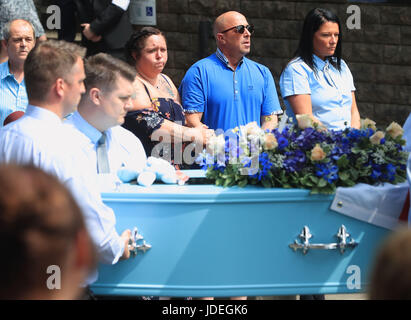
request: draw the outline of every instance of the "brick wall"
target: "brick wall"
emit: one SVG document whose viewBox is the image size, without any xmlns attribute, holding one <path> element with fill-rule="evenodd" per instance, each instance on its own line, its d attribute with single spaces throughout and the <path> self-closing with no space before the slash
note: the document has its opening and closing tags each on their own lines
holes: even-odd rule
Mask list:
<svg viewBox="0 0 411 320">
<path fill-rule="evenodd" d="M 307 12 L 314 7 L 323 7 L 333 10 L 339 17 L 344 28 L 343 57 L 351 68 L 357 90 L 356 95 L 361 116 L 373 118 L 381 127 L 394 119 L 402 125 L 411 110 L 411 7 L 405 5 L 356 3 L 345 0 L 323 1 L 283 1 L 209 0 L 157 0 L 157 26 L 167 34 L 169 53 L 169 61 L 165 72 L 169 74 L 178 86 L 188 67 L 200 58 L 199 45 L 199 29 L 200 21 L 207 21 L 211 24 L 217 15 L 229 10 L 236 10 L 242 12 L 251 24 L 255 24 L 256 30 L 253 36 L 250 58 L 262 63 L 270 68 L 277 84 L 282 68 L 292 56 L 297 46 L 303 20 Z M 348 30 L 346 26 L 347 18 L 352 14 L 347 14 L 347 7 L 352 4 L 359 5 L 361 12 L 361 30 Z M 215 50 L 215 41 L 210 37 L 206 46 L 208 55 Z"/>
<path fill-rule="evenodd" d="M 169 60 L 165 70 L 178 87 L 188 67 L 201 57 L 199 36 L 200 22 L 210 27 L 215 18 L 224 11 L 233 10 L 242 12 L 251 24 L 255 24 L 256 30 L 253 36 L 250 58 L 262 63 L 269 67 L 277 84 L 282 68 L 292 56 L 297 46 L 303 20 L 307 12 L 314 7 L 323 7 L 333 10 L 339 17 L 344 28 L 343 57 L 352 71 L 357 90 L 356 95 L 361 116 L 374 119 L 381 127 L 394 120 L 402 125 L 411 110 L 411 5 L 382 3 L 381 4 L 361 3 L 347 0 L 317 1 L 306 0 L 276 1 L 240 0 L 157 0 L 157 26 L 166 34 L 169 52 Z M 347 7 L 352 4 L 359 5 L 361 12 L 361 30 L 348 30 L 345 23 L 350 15 L 346 13 Z M 208 55 L 215 51 L 215 40 L 209 35 L 201 53 Z M 35 0 L 36 3 L 45 5 L 51 2 L 50 0 Z"/>
</svg>

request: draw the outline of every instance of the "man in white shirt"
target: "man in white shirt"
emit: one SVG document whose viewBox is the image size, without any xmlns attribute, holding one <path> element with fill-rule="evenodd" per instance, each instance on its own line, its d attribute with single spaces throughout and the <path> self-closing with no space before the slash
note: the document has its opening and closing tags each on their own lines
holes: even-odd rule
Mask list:
<svg viewBox="0 0 411 320">
<path fill-rule="evenodd" d="M 124 117 L 131 107 L 134 94 L 133 82 L 135 78 L 135 71 L 123 62 L 107 54 L 100 53 L 85 60 L 85 69 L 86 77 L 85 81 L 86 93 L 82 96 L 77 111 L 65 121 L 66 125 L 80 132 L 81 148 L 90 162 L 91 170 L 100 174 L 105 174 L 109 173 L 117 177 L 118 169 L 127 168 L 140 173 L 144 169 L 146 162 L 146 155 L 140 140 L 131 132 L 120 126 L 124 121 Z M 101 138 L 105 134 L 106 154 L 108 163 L 106 168 L 99 163 L 99 149 Z"/>
<path fill-rule="evenodd" d="M 72 130 L 68 130 L 62 123 L 62 119 L 75 110 L 80 100 L 81 94 L 85 92 L 83 81 L 85 77 L 83 62 L 84 50 L 75 44 L 59 41 L 43 41 L 31 51 L 27 58 L 24 70 L 29 103 L 25 115 L 0 130 L 0 162 L 24 164 L 32 164 L 57 177 L 67 186 L 78 203 L 84 214 L 87 228 L 96 247 L 99 258 L 99 262 L 113 264 L 121 258 L 128 259 L 130 255 L 128 244 L 131 234 L 130 230 L 124 231 L 120 237 L 115 228 L 115 219 L 114 212 L 102 202 L 100 194 L 96 184 L 96 175 L 83 167 L 83 163 L 87 161 L 72 136 Z M 96 273 L 87 280 L 87 284 L 94 282 L 97 277 Z"/>
</svg>

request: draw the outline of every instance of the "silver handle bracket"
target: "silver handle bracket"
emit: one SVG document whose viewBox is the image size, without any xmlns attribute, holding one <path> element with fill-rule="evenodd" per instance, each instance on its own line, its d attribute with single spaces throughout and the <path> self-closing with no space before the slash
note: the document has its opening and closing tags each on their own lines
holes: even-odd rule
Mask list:
<svg viewBox="0 0 411 320">
<path fill-rule="evenodd" d="M 340 241 L 337 243 L 325 243 L 327 244 L 319 243 L 310 243 L 310 239 L 314 236 L 310 232 L 308 226 L 304 226 L 299 236 L 302 241 L 295 240 L 293 244 L 289 244 L 289 247 L 295 251 L 301 250 L 305 256 L 310 249 L 331 250 L 335 250 L 339 249 L 341 254 L 344 254 L 345 250 L 349 248 L 351 249 L 355 248 L 358 244 L 353 238 L 348 243 L 347 241 L 350 236 L 345 226 L 341 225 L 336 236 Z"/>
<path fill-rule="evenodd" d="M 128 248 L 130 252 L 133 256 L 137 256 L 138 252 L 146 253 L 146 251 L 150 250 L 152 246 L 145 241 L 143 236 L 138 232 L 138 228 L 134 226 L 131 237 L 128 244 Z M 142 242 L 142 244 L 139 244 L 139 241 Z"/>
</svg>

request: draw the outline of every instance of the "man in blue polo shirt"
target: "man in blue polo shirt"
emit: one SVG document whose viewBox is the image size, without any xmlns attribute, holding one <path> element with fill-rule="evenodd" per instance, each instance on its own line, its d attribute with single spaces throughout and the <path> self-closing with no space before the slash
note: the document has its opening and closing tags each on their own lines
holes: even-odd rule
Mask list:
<svg viewBox="0 0 411 320">
<path fill-rule="evenodd" d="M 229 11 L 219 16 L 214 23 L 213 30 L 217 45 L 217 52 L 197 62 L 188 70 L 179 88 L 183 106 L 185 110 L 187 125 L 194 127 L 198 127 L 204 124 L 213 130 L 221 129 L 225 131 L 255 121 L 265 129 L 273 129 L 277 123 L 277 115 L 282 113 L 272 75 L 268 68 L 244 57 L 250 52 L 251 36 L 254 29 L 242 14 L 234 11 Z"/>
</svg>

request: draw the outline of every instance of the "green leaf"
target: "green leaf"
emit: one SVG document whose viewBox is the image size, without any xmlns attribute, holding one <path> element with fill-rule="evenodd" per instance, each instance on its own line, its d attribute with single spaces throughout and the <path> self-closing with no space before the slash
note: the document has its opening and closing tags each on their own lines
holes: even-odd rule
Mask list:
<svg viewBox="0 0 411 320">
<path fill-rule="evenodd" d="M 340 157 L 337 161 L 337 164 L 340 169 L 342 168 L 346 168 L 349 164 L 349 159 L 348 161 L 347 156 L 345 153 L 344 155 Z"/>
<path fill-rule="evenodd" d="M 321 188 L 326 186 L 327 185 L 327 181 L 322 178 L 318 181 L 317 186 Z"/>
<path fill-rule="evenodd" d="M 339 176 L 340 180 L 345 181 L 349 179 L 350 178 L 350 174 L 346 171 L 342 171 L 344 172 L 339 172 Z"/>
<path fill-rule="evenodd" d="M 241 187 L 245 187 L 248 183 L 247 179 L 246 178 L 244 179 L 239 181 L 238 186 Z"/>
<path fill-rule="evenodd" d="M 267 188 L 271 188 L 272 186 L 272 184 L 270 180 L 268 179 L 262 179 L 261 182 L 263 186 Z"/>
</svg>

